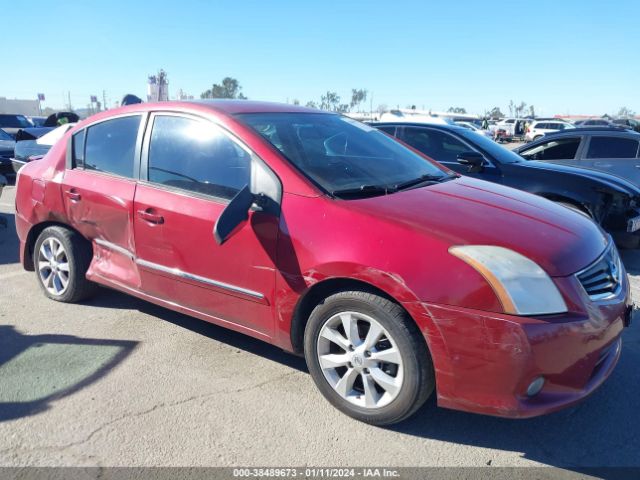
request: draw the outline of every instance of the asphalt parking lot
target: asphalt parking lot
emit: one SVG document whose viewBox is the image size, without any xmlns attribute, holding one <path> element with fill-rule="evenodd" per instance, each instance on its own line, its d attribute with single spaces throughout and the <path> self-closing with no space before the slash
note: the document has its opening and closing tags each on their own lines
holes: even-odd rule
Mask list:
<svg viewBox="0 0 640 480">
<path fill-rule="evenodd" d="M 33 273 L 24 272 L 18 263 L 17 240 L 13 224 L 14 188 L 8 187 L 0 198 L 0 211 L 10 226 L 0 229 L 0 466 L 257 466 L 556 466 L 571 470 L 589 466 L 640 466 L 640 415 L 637 408 L 640 395 L 640 316 L 625 333 L 621 361 L 609 380 L 588 399 L 576 407 L 537 419 L 514 421 L 439 409 L 432 400 L 412 419 L 388 429 L 367 426 L 342 415 L 320 396 L 307 372 L 304 361 L 261 342 L 106 289 L 83 305 L 66 305 L 47 300 L 39 290 Z M 631 276 L 635 299 L 640 299 L 640 252 L 624 252 L 624 261 Z"/>
</svg>

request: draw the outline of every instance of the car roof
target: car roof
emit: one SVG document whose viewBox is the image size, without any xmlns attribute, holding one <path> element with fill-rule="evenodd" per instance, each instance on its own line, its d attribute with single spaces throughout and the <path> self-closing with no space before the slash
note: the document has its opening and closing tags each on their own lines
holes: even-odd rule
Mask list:
<svg viewBox="0 0 640 480">
<path fill-rule="evenodd" d="M 640 133 L 621 127 L 583 127 L 579 128 L 555 132 L 553 133 L 545 134 L 545 137 L 556 136 L 564 134 L 574 136 L 577 134 L 600 133 L 625 133 L 629 134 L 633 136 L 640 136 Z"/>
<path fill-rule="evenodd" d="M 301 106 L 281 103 L 230 99 L 217 99 L 213 100 L 176 101 L 154 102 L 146 102 L 128 105 L 100 112 L 85 119 L 77 125 L 82 128 L 93 123 L 109 119 L 115 116 L 157 111 L 185 111 L 194 110 L 195 106 L 198 110 L 206 109 L 229 116 L 244 113 L 318 113 L 330 115 L 337 115 L 333 112 L 324 111 Z"/>
<path fill-rule="evenodd" d="M 417 127 L 432 128 L 446 130 L 459 131 L 464 132 L 469 130 L 461 126 L 453 124 L 437 124 L 414 122 L 393 122 L 387 121 L 389 122 L 368 122 L 366 123 L 374 127 L 385 126 L 397 126 L 404 127 L 408 126 L 413 127 Z"/>
<path fill-rule="evenodd" d="M 199 100 L 180 102 L 188 105 L 193 103 L 206 106 L 211 108 L 228 114 L 249 113 L 334 113 L 332 112 L 322 111 L 298 105 L 272 102 L 245 100 L 227 99 L 216 99 L 212 100 Z M 171 102 L 174 103 L 181 103 L 179 102 Z"/>
</svg>

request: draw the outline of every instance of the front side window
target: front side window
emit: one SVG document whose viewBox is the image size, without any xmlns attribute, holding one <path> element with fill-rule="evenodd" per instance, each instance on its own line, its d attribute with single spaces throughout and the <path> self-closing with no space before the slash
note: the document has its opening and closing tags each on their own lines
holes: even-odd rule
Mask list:
<svg viewBox="0 0 640 480">
<path fill-rule="evenodd" d="M 573 137 L 548 141 L 526 150 L 522 151 L 520 155 L 528 160 L 551 160 L 574 159 L 580 144 L 580 137 Z"/>
<path fill-rule="evenodd" d="M 399 185 L 426 176 L 432 176 L 438 179 L 451 178 L 446 172 L 376 129 L 364 124 L 340 115 L 325 113 L 256 113 L 238 114 L 237 118 L 253 129 L 274 146 L 298 169 L 326 191 L 338 196 L 346 190 L 355 189 L 372 192 L 389 192 Z"/>
<path fill-rule="evenodd" d="M 209 122 L 184 117 L 159 115 L 155 117 L 150 140 L 148 160 L 148 181 L 155 183 L 192 192 L 225 199 L 232 199 L 245 185 L 250 184 L 251 172 L 251 155 L 225 134 L 220 128 Z"/>
<path fill-rule="evenodd" d="M 457 154 L 471 150 L 465 144 L 450 135 L 446 133 L 431 129 L 408 127 L 404 129 L 403 139 L 406 143 L 427 155 L 437 161 L 454 163 L 457 162 Z"/>
<path fill-rule="evenodd" d="M 141 117 L 140 115 L 133 115 L 114 119 L 101 122 L 86 129 L 86 138 L 84 156 L 84 169 L 110 173 L 133 179 L 135 158 L 136 144 Z"/>
<path fill-rule="evenodd" d="M 589 148 L 587 154 L 587 158 L 635 158 L 638 153 L 638 148 L 639 144 L 637 140 L 619 137 L 593 136 L 590 140 Z"/>
</svg>

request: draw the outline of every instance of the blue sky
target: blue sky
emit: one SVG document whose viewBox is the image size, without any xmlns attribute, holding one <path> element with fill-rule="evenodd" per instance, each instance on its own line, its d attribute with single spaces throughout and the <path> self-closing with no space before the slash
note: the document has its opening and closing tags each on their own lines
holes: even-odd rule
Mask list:
<svg viewBox="0 0 640 480">
<path fill-rule="evenodd" d="M 439 110 L 458 105 L 478 114 L 497 105 L 506 113 L 509 100 L 535 105 L 538 114 L 577 113 L 593 114 L 614 113 L 623 105 L 640 112 L 638 81 L 640 74 L 640 0 L 515 1 L 311 1 L 196 0 L 168 1 L 103 0 L 15 1 L 3 0 L 4 64 L 0 81 L 0 95 L 12 98 L 34 98 L 37 92 L 45 92 L 48 106 L 61 107 L 69 90 L 74 106 L 86 106 L 92 93 L 101 96 L 105 89 L 110 106 L 127 92 L 146 96 L 146 77 L 163 67 L 168 73 L 171 95 L 180 89 L 196 96 L 227 75 L 238 79 L 249 99 L 317 101 L 326 90 L 337 91 L 346 104 L 352 88 L 366 88 L 373 96 L 373 105 L 403 106 L 411 105 Z"/>
</svg>

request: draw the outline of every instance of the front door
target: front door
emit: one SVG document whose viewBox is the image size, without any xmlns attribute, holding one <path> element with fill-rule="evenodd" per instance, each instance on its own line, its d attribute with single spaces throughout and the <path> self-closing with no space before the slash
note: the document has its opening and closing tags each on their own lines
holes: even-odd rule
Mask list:
<svg viewBox="0 0 640 480">
<path fill-rule="evenodd" d="M 146 293 L 208 316 L 214 321 L 230 326 L 236 325 L 270 337 L 273 332 L 273 302 L 275 278 L 275 254 L 279 219 L 275 214 L 256 211 L 249 212 L 249 220 L 225 244 L 217 245 L 213 232 L 216 221 L 234 195 L 252 180 L 252 169 L 259 160 L 244 146 L 222 129 L 209 121 L 189 116 L 159 113 L 152 115 L 145 139 L 140 182 L 137 188 L 134 205 L 134 225 L 138 266 L 141 272 L 143 289 Z"/>
<path fill-rule="evenodd" d="M 468 166 L 458 163 L 457 158 L 458 154 L 470 151 L 479 152 L 469 144 L 446 132 L 432 128 L 424 127 L 404 127 L 400 133 L 400 137 L 404 142 L 447 167 L 461 174 L 493 182 L 502 183 L 502 178 L 498 169 L 488 161 L 485 161 L 482 170 L 475 172 L 469 172 Z"/>
</svg>

